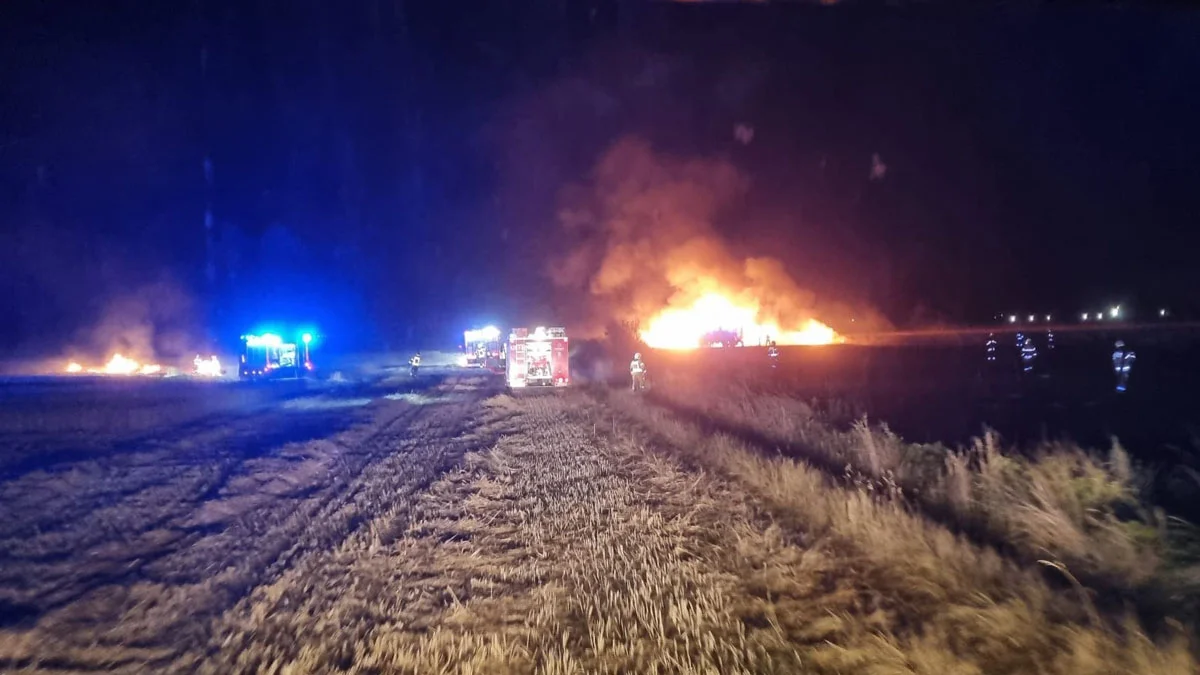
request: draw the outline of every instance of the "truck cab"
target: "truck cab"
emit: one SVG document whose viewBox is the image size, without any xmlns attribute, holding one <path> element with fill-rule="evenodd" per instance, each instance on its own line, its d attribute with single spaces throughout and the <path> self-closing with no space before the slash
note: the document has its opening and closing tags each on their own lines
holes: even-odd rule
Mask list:
<svg viewBox="0 0 1200 675">
<path fill-rule="evenodd" d="M 289 379 L 305 377 L 315 369 L 311 358 L 311 348 L 312 336 L 308 333 L 301 335 L 297 341 L 286 341 L 282 336 L 270 333 L 259 335 L 242 335 L 243 351 L 239 366 L 239 376 L 245 380 L 268 379 Z"/>
</svg>

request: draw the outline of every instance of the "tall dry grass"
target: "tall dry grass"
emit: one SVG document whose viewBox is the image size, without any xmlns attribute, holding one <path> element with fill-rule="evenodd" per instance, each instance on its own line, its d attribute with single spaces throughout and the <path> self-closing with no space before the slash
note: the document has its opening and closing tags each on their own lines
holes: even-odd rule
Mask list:
<svg viewBox="0 0 1200 675">
<path fill-rule="evenodd" d="M 1074 578 L 1109 591 L 1158 599 L 1168 592 L 1166 579 L 1179 579 L 1181 570 L 1167 568 L 1172 559 L 1164 514 L 1146 504 L 1139 493 L 1138 481 L 1127 452 L 1116 442 L 1103 457 L 1066 443 L 1046 443 L 1021 453 L 1004 447 L 996 433 L 986 430 L 967 447 L 951 448 L 938 444 L 907 443 L 883 424 L 872 424 L 862 417 L 844 429 L 829 423 L 809 403 L 782 395 L 754 393 L 744 388 L 714 389 L 693 386 L 687 379 L 678 377 L 659 384 L 654 399 L 674 410 L 705 418 L 708 424 L 804 460 L 845 481 L 920 509 L 927 515 L 968 534 L 982 538 L 1027 562 L 1048 561 Z"/>
<path fill-rule="evenodd" d="M 694 467 L 726 476 L 757 495 L 772 518 L 809 549 L 834 561 L 837 571 L 832 581 L 849 600 L 828 603 L 827 640 L 806 653 L 806 663 L 817 672 L 930 673 L 1197 673 L 1189 632 L 1179 627 L 1155 642 L 1130 614 L 1098 611 L 1093 594 L 1080 585 L 1054 585 L 1036 563 L 1022 564 L 990 547 L 971 542 L 871 484 L 839 482 L 804 461 L 762 452 L 762 448 L 629 395 L 609 397 L 615 428 L 646 438 L 648 443 Z M 881 472 L 903 468 L 902 455 L 891 436 L 871 436 L 876 446 L 861 449 L 862 467 Z M 1064 511 L 1063 520 L 1085 518 L 1069 510 L 1095 498 L 1082 489 L 1069 498 L 1041 494 L 1040 471 L 1025 484 L 1046 503 L 1038 507 L 1044 512 Z M 1077 470 L 1070 462 L 1045 469 L 1048 476 Z M 963 495 L 976 500 L 976 480 L 973 476 Z M 1070 569 L 1057 562 L 1064 579 L 1075 579 Z M 802 426 L 795 421 L 776 420 L 796 430 Z M 866 434 L 862 427 L 847 434 Z M 997 464 L 995 472 L 1011 470 Z M 980 478 L 981 486 L 995 485 Z"/>
</svg>

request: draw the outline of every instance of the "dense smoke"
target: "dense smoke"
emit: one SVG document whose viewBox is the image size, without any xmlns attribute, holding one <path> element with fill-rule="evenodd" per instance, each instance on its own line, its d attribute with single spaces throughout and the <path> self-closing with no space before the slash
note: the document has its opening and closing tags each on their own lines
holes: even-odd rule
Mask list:
<svg viewBox="0 0 1200 675">
<path fill-rule="evenodd" d="M 202 334 L 197 335 L 198 323 L 195 304 L 191 296 L 172 281 L 162 281 L 141 285 L 116 295 L 104 305 L 96 322 L 79 333 L 73 345 L 72 356 L 79 355 L 94 360 L 116 353 L 144 361 L 163 360 L 169 362 L 190 358 L 192 354 L 204 347 Z"/>
<path fill-rule="evenodd" d="M 558 288 L 584 293 L 584 301 L 574 306 L 585 315 L 573 317 L 588 334 L 617 322 L 640 324 L 667 307 L 686 307 L 707 293 L 720 291 L 737 303 L 759 306 L 759 322 L 775 322 L 782 326 L 800 326 L 809 319 L 821 321 L 844 333 L 880 327 L 882 319 L 874 312 L 824 301 L 798 285 L 781 261 L 771 257 L 739 257 L 717 230 L 719 220 L 736 217 L 737 207 L 749 188 L 748 178 L 729 162 L 711 159 L 678 159 L 656 153 L 646 142 L 625 138 L 606 151 L 595 167 L 588 186 L 569 189 L 558 219 L 571 241 L 570 253 L 551 262 L 549 273 Z"/>
</svg>

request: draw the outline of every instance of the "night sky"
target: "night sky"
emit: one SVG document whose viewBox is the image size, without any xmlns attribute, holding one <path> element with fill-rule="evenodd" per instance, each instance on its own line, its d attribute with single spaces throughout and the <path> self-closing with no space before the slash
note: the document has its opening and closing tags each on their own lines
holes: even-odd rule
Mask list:
<svg viewBox="0 0 1200 675">
<path fill-rule="evenodd" d="M 585 181 L 599 156 L 621 138 L 640 138 L 665 155 L 727 160 L 750 177 L 750 191 L 716 226 L 740 255 L 778 255 L 801 285 L 822 296 L 875 306 L 900 326 L 931 317 L 960 322 L 983 320 L 997 311 L 1067 311 L 1119 302 L 1186 309 L 1197 287 L 1200 213 L 1200 15 L 1085 6 L 1072 9 L 949 11 L 935 9 L 540 1 L 526 2 L 137 2 L 5 2 L 0 10 L 0 228 L 0 345 L 13 354 L 48 352 L 85 338 L 114 305 L 144 304 L 143 319 L 225 342 L 264 320 L 314 322 L 351 349 L 445 340 L 476 321 L 551 323 L 571 299 L 545 281 L 549 258 L 566 253 L 557 212 L 568 189 Z M 211 251 L 207 250 L 203 213 L 209 199 L 215 216 Z M 871 180 L 873 154 L 886 165 L 886 174 Z M 214 184 L 206 189 L 202 162 L 211 157 Z M 739 123 L 755 131 L 747 144 L 733 132 Z"/>
</svg>

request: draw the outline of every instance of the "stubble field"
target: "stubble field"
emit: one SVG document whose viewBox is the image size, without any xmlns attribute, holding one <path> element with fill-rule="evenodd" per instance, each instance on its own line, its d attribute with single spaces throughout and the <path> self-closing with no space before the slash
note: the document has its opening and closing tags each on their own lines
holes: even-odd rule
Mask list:
<svg viewBox="0 0 1200 675">
<path fill-rule="evenodd" d="M 57 442 L 49 461 L 11 463 L 0 484 L 0 662 L 8 672 L 391 673 L 668 673 L 1195 673 L 1190 629 L 1167 616 L 1188 617 L 1182 568 L 1161 564 L 1155 520 L 1118 514 L 1116 502 L 1136 505 L 1119 460 L 1040 465 L 1006 457 L 1000 447 L 938 460 L 938 471 L 917 471 L 905 444 L 870 429 L 841 432 L 802 403 L 777 400 L 760 409 L 705 396 L 686 380 L 659 382 L 649 397 L 603 387 L 510 395 L 490 378 L 455 373 L 414 384 L 402 381 L 234 404 L 199 418 L 101 434 L 102 423 L 66 451 L 58 439 L 13 427 L 3 437 L 27 458 Z M 1006 499 L 1045 528 L 983 517 Z M 1037 500 L 1061 473 L 1076 499 Z"/>
</svg>

